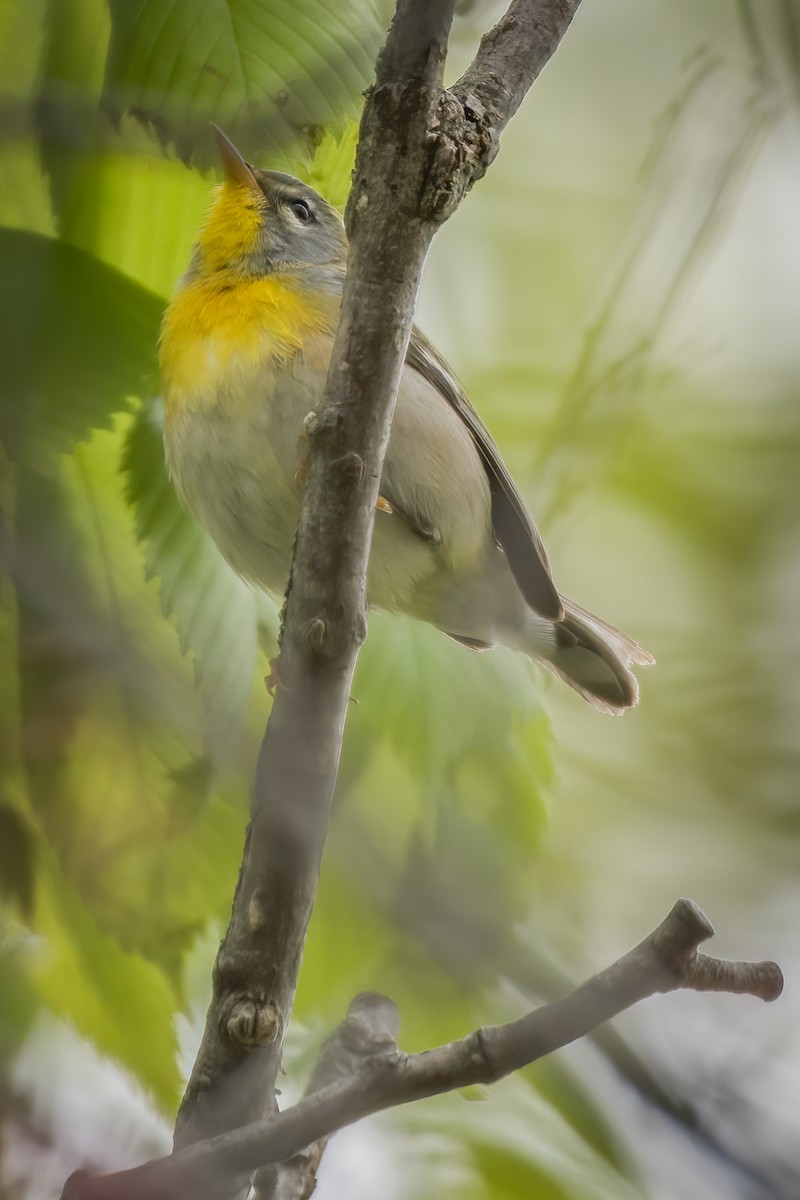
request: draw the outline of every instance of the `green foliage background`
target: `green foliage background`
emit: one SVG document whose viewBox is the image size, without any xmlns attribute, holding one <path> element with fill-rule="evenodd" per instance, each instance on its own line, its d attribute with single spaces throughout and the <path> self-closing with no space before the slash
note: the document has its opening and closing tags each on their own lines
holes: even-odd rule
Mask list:
<svg viewBox="0 0 800 1200">
<path fill-rule="evenodd" d="M 364 987 L 392 994 L 403 1012 L 403 1046 L 412 1050 L 514 1015 L 613 958 L 657 922 L 679 893 L 693 894 L 720 926 L 720 953 L 797 961 L 797 682 L 798 403 L 796 241 L 787 245 L 786 174 L 797 165 L 798 6 L 794 3 L 589 2 L 515 123 L 490 174 L 433 245 L 419 319 L 452 361 L 494 432 L 544 531 L 561 588 L 638 637 L 660 662 L 643 680 L 642 706 L 620 722 L 605 721 L 507 652 L 474 657 L 430 629 L 374 614 L 358 670 L 335 814 L 298 997 L 286 1095 L 299 1088 L 323 1034 Z M 10 1196 L 52 1196 L 75 1165 L 115 1167 L 164 1145 L 207 1001 L 209 969 L 235 884 L 255 755 L 269 705 L 261 680 L 276 638 L 276 605 L 244 587 L 178 505 L 162 467 L 156 349 L 160 312 L 185 263 L 214 178 L 207 120 L 221 123 L 252 160 L 301 174 L 341 206 L 346 198 L 360 102 L 389 13 L 363 0 L 144 0 L 37 0 L 0 9 L 4 182 L 0 197 L 1 318 L 0 675 L 0 1048 L 3 1131 L 0 1176 Z M 326 1196 L 482 1197 L 794 1196 L 800 1184 L 791 1152 L 797 1123 L 781 1102 L 781 1063 L 800 1061 L 791 1013 L 727 998 L 675 997 L 624 1018 L 593 1047 L 580 1046 L 479 1097 L 447 1097 L 345 1134 Z M 127 1142 L 63 1129 L 57 1112 L 88 1092 L 95 1051 L 121 1069 L 128 1091 L 145 1095 Z M 466 4 L 454 31 L 453 74 L 496 10 Z M 66 1084 L 54 1068 L 65 1037 L 83 1049 Z M 85 1125 L 101 1128 L 102 1089 Z M 51 1110 L 40 1098 L 57 1077 Z"/>
</svg>

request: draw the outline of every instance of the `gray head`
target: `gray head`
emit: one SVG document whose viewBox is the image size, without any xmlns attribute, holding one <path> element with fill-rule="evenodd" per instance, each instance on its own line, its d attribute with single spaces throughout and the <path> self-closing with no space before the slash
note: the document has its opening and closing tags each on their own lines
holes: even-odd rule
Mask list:
<svg viewBox="0 0 800 1200">
<path fill-rule="evenodd" d="M 241 275 L 263 275 L 307 265 L 343 266 L 347 256 L 347 241 L 341 217 L 313 188 L 286 174 L 254 168 L 245 161 L 227 137 L 214 127 L 223 163 L 224 179 L 198 240 L 190 274 L 200 271 L 231 271 Z"/>
<path fill-rule="evenodd" d="M 292 176 L 283 173 L 250 168 L 266 200 L 265 229 L 268 256 L 276 264 L 297 262 L 321 264 L 345 261 L 347 254 L 347 241 L 342 220 L 338 212 L 315 190 Z"/>
</svg>

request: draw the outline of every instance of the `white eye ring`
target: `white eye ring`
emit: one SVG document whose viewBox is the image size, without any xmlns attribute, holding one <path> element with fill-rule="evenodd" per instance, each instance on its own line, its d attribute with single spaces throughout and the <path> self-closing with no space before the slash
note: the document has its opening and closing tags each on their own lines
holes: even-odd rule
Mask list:
<svg viewBox="0 0 800 1200">
<path fill-rule="evenodd" d="M 289 202 L 289 207 L 296 219 L 301 223 L 305 224 L 311 221 L 312 215 L 309 205 L 304 201 L 300 199 L 296 199 Z"/>
</svg>

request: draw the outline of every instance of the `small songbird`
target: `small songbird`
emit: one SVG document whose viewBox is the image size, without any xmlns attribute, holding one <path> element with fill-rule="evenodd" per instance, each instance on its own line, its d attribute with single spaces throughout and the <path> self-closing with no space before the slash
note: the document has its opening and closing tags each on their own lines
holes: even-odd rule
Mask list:
<svg viewBox="0 0 800 1200">
<path fill-rule="evenodd" d="M 225 172 L 182 280 L 164 318 L 161 341 L 166 461 L 179 495 L 239 575 L 278 597 L 285 590 L 303 490 L 305 454 L 304 420 L 321 402 L 339 311 L 349 245 L 340 216 L 316 191 L 289 175 L 252 168 L 222 133 L 216 131 Z M 639 689 L 630 667 L 654 661 L 634 641 L 558 594 L 540 537 L 492 439 L 446 363 L 416 328 L 408 349 L 383 470 L 367 580 L 369 605 L 427 621 L 472 650 L 507 645 L 541 662 L 601 711 L 617 714 L 636 703 Z"/>
</svg>

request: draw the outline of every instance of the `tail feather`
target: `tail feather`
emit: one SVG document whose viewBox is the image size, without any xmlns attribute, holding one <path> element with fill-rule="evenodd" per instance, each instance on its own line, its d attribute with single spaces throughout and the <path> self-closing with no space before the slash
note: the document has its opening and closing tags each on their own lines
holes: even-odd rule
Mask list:
<svg viewBox="0 0 800 1200">
<path fill-rule="evenodd" d="M 654 657 L 620 631 L 562 596 L 565 613 L 563 621 L 554 626 L 555 644 L 544 660 L 544 665 L 580 694 L 595 708 L 605 713 L 618 715 L 637 703 L 639 696 L 638 683 L 629 665 L 651 665 Z"/>
</svg>

